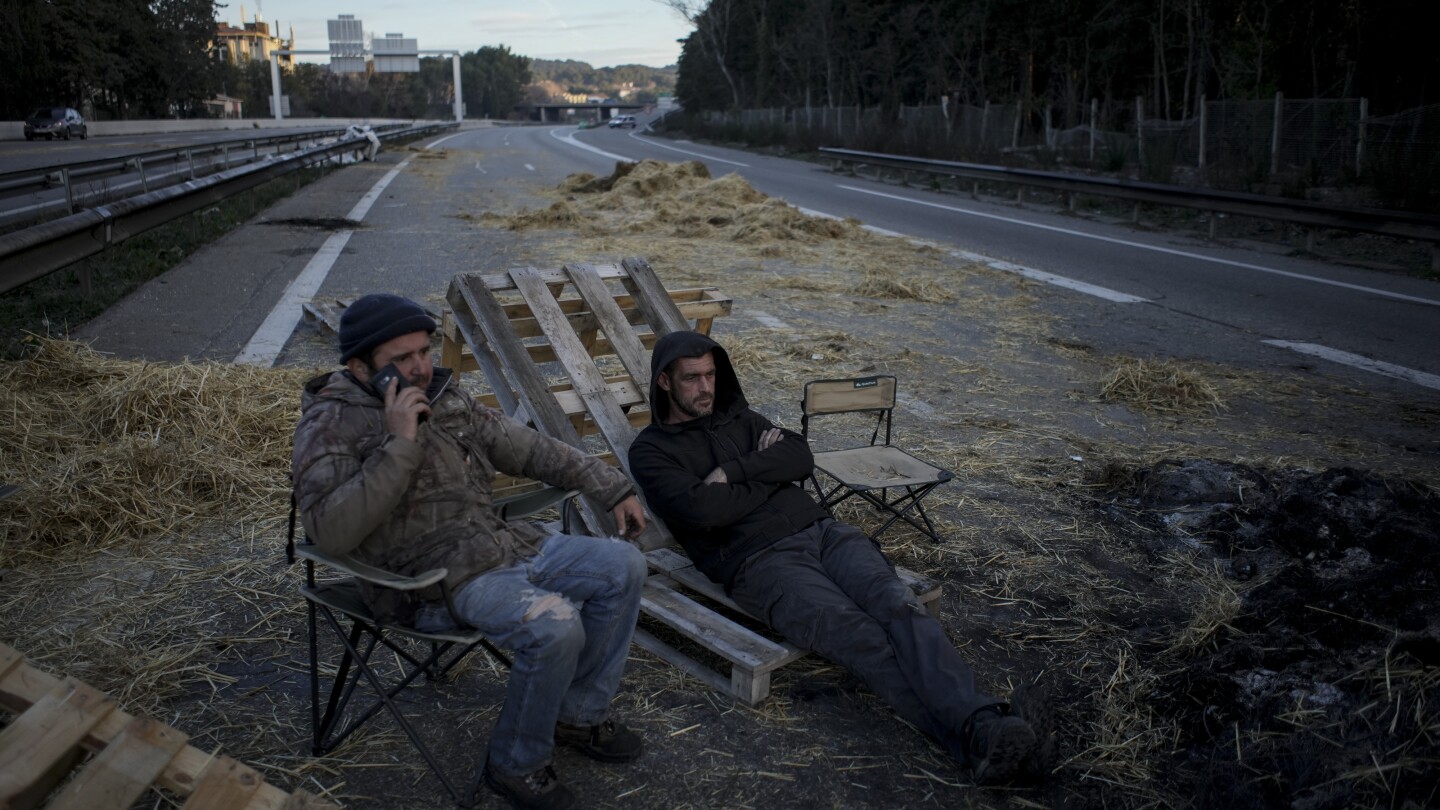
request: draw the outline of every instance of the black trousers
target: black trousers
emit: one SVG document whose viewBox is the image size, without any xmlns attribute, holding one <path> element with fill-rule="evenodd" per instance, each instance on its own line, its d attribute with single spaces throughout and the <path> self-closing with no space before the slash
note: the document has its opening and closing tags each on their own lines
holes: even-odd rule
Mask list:
<svg viewBox="0 0 1440 810">
<path fill-rule="evenodd" d="M 853 526 L 825 518 L 753 555 L 736 575 L 730 593 L 737 603 L 781 633 L 788 641 L 846 667 L 909 722 L 937 739 L 956 760 L 967 762 L 962 730 L 965 720 L 976 710 L 999 701 L 975 690 L 973 672 L 957 652 L 939 622 L 928 614 L 905 584 L 901 582 L 871 539 Z"/>
</svg>

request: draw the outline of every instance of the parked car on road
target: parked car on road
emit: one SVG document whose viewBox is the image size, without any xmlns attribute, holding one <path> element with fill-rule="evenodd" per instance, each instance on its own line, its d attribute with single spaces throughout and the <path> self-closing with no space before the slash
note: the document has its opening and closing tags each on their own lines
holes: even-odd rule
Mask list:
<svg viewBox="0 0 1440 810">
<path fill-rule="evenodd" d="M 83 118 L 74 108 L 55 106 L 37 108 L 24 122 L 24 135 L 27 140 L 32 140 L 38 136 L 44 136 L 47 140 L 58 137 L 68 140 L 74 135 L 82 139 L 88 138 L 88 128 Z"/>
<path fill-rule="evenodd" d="M 624 128 L 622 127 L 636 128 L 637 122 L 633 115 L 620 115 L 610 119 L 608 123 L 608 128 Z"/>
</svg>

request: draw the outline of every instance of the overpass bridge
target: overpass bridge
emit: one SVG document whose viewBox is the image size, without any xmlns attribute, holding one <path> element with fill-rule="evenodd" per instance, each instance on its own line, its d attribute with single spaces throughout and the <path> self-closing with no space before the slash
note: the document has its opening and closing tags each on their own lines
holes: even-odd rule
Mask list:
<svg viewBox="0 0 1440 810">
<path fill-rule="evenodd" d="M 654 103 L 603 102 L 587 104 L 557 103 L 517 105 L 515 109 L 525 114 L 527 118 L 544 123 L 564 123 L 570 121 L 588 121 L 598 124 L 620 114 L 635 114 L 654 108 Z"/>
</svg>

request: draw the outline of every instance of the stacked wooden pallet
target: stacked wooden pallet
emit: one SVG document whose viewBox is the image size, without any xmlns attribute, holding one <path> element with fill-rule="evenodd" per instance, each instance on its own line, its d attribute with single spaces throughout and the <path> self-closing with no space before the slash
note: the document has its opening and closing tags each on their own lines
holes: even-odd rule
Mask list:
<svg viewBox="0 0 1440 810">
<path fill-rule="evenodd" d="M 301 790 L 290 794 L 266 782 L 259 772 L 227 756 L 210 755 L 190 745 L 186 734 L 157 721 L 124 712 L 107 695 L 73 678 L 58 678 L 33 667 L 15 650 L 0 643 L 0 705 L 17 717 L 0 731 L 0 807 L 90 810 L 126 810 L 150 790 L 161 789 L 184 801 L 183 807 L 210 810 L 328 810 L 339 806 Z"/>
<path fill-rule="evenodd" d="M 493 392 L 487 403 L 551 436 L 600 456 L 628 472 L 628 448 L 638 430 L 649 423 L 650 350 L 659 336 L 680 328 L 708 334 L 714 319 L 730 314 L 732 302 L 713 287 L 667 291 L 644 260 L 629 259 L 618 265 L 571 265 L 551 270 L 524 268 L 496 274 L 465 273 L 453 278 L 447 298 L 452 310 L 444 316 L 441 364 L 460 372 L 482 370 Z M 667 630 L 638 628 L 635 639 L 642 647 L 719 690 L 754 706 L 768 696 L 771 673 L 805 653 L 767 635 L 714 584 L 693 568 L 662 521 L 651 515 L 646 533 L 638 541 L 652 569 L 642 601 L 642 614 Z M 582 502 L 581 511 L 587 530 L 599 534 L 614 530 L 602 505 Z M 905 571 L 903 575 L 932 611 L 941 592 L 933 582 Z M 552 385 L 543 372 L 557 368 L 568 380 Z M 613 373 L 602 373 L 598 359 Z"/>
</svg>

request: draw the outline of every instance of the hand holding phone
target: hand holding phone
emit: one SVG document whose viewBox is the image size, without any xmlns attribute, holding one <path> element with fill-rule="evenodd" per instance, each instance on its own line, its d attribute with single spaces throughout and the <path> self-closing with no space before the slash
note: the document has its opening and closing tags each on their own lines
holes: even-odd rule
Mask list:
<svg viewBox="0 0 1440 810">
<path fill-rule="evenodd" d="M 387 417 L 387 424 L 392 432 L 414 439 L 414 431 L 405 429 L 411 407 L 401 403 L 401 392 L 408 388 L 412 387 L 404 374 L 393 363 L 385 365 L 371 376 L 370 385 L 373 391 L 383 402 L 392 381 L 395 381 L 394 398 L 386 405 Z M 428 418 L 428 405 L 422 393 L 418 398 L 413 396 L 406 399 L 420 402 L 424 409 L 415 414 L 413 425 L 417 426 Z M 395 410 L 402 420 L 402 424 L 398 425 L 392 424 L 390 413 Z"/>
<path fill-rule="evenodd" d="M 398 380 L 395 392 L 397 394 L 409 385 L 408 380 L 392 362 L 378 370 L 371 378 L 371 388 L 376 395 L 383 400 L 391 381 Z"/>
</svg>

